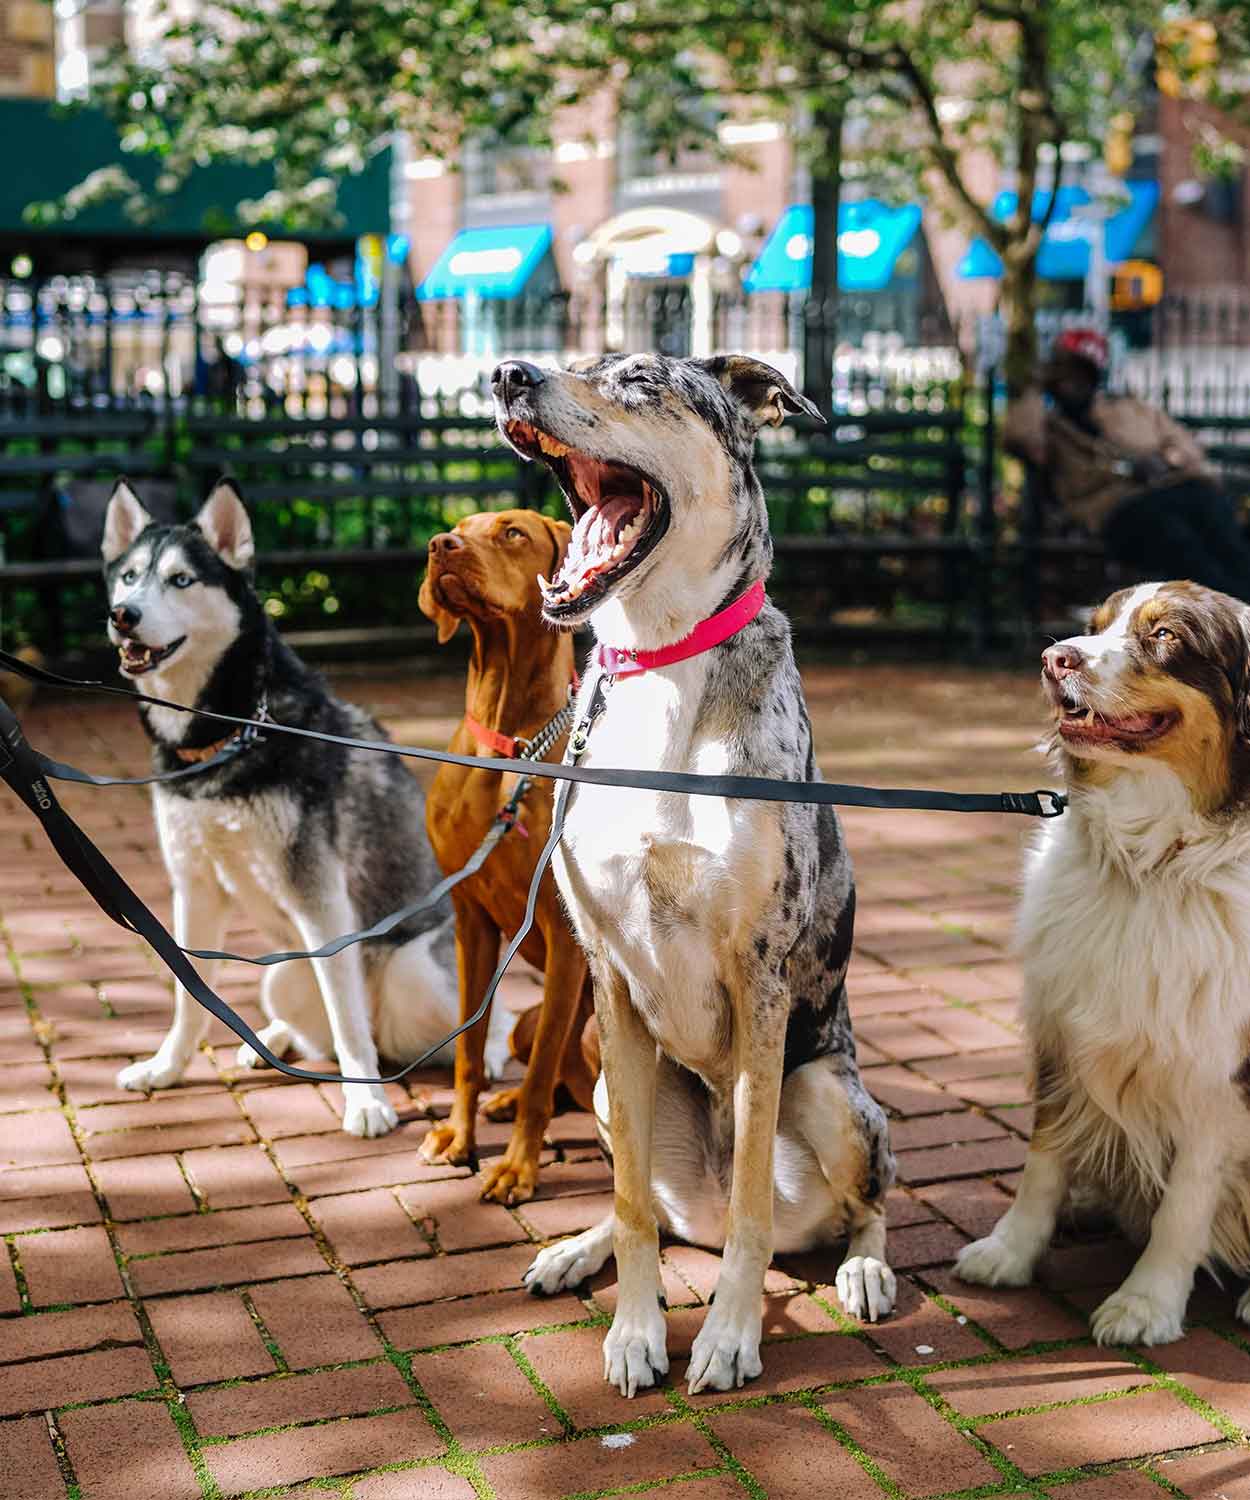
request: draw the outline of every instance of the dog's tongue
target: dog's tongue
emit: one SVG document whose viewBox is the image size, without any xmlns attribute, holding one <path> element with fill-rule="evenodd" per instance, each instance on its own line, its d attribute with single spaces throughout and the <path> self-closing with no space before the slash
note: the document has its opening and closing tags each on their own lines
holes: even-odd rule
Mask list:
<svg viewBox="0 0 1250 1500">
<path fill-rule="evenodd" d="M 609 557 L 615 546 L 618 533 L 639 509 L 638 497 L 608 496 L 589 508 L 578 521 L 572 533 L 562 573 L 566 577 L 574 577 L 595 562 Z"/>
</svg>

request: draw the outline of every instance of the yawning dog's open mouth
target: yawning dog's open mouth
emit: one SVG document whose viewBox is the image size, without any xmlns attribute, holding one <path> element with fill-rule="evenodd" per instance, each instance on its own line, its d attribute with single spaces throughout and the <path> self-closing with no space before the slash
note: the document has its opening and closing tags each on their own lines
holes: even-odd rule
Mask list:
<svg viewBox="0 0 1250 1500">
<path fill-rule="evenodd" d="M 133 677 L 144 675 L 168 660 L 185 642 L 186 637 L 180 637 L 163 647 L 153 647 L 128 638 L 119 643 L 120 670 L 126 675 Z"/>
<path fill-rule="evenodd" d="M 671 514 L 667 497 L 650 478 L 627 464 L 601 460 L 581 453 L 524 420 L 512 419 L 505 423 L 506 436 L 525 458 L 541 458 L 554 473 L 571 511 L 575 525 L 563 564 L 553 580 L 538 577 L 544 600 L 544 614 L 553 621 L 585 612 L 646 558 L 667 531 Z"/>
<path fill-rule="evenodd" d="M 1178 722 L 1180 715 L 1174 711 L 1159 711 L 1135 713 L 1116 717 L 1101 713 L 1088 706 L 1073 707 L 1065 704 L 1059 706 L 1058 730 L 1063 740 L 1072 745 L 1104 745 L 1136 748 L 1160 738 Z"/>
</svg>

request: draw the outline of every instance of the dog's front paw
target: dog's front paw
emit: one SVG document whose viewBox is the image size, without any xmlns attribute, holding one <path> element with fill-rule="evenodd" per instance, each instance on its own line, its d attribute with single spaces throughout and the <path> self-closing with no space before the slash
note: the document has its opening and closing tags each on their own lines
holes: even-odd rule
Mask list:
<svg viewBox="0 0 1250 1500">
<path fill-rule="evenodd" d="M 1176 1299 L 1155 1292 L 1133 1290 L 1127 1283 L 1102 1302 L 1092 1315 L 1091 1328 L 1095 1341 L 1100 1345 L 1154 1345 L 1174 1342 L 1183 1336 L 1184 1300 L 1178 1305 Z"/>
<path fill-rule="evenodd" d="M 611 1243 L 610 1233 L 604 1237 L 597 1228 L 541 1249 L 523 1276 L 522 1283 L 532 1295 L 551 1295 L 580 1286 L 600 1269 L 607 1257 Z"/>
<path fill-rule="evenodd" d="M 448 1123 L 437 1123 L 432 1125 L 421 1143 L 420 1152 L 422 1159 L 429 1164 L 465 1165 L 472 1161 L 475 1153 L 475 1142 L 470 1134 Z"/>
<path fill-rule="evenodd" d="M 885 1262 L 870 1256 L 854 1256 L 843 1262 L 836 1275 L 836 1289 L 847 1315 L 860 1320 L 866 1319 L 874 1323 L 892 1311 L 896 1294 L 896 1279 L 892 1270 Z"/>
<path fill-rule="evenodd" d="M 534 1195 L 539 1170 L 537 1156 L 518 1154 L 514 1157 L 510 1152 L 482 1172 L 481 1199 L 512 1206 L 529 1201 Z"/>
<path fill-rule="evenodd" d="M 628 1315 L 619 1307 L 604 1343 L 604 1363 L 605 1379 L 625 1396 L 631 1398 L 640 1390 L 654 1385 L 669 1369 L 666 1348 L 666 1324 L 657 1302 L 654 1307 L 640 1315 Z"/>
<path fill-rule="evenodd" d="M 966 1282 L 994 1287 L 1023 1287 L 1031 1281 L 1034 1268 L 1034 1259 L 1011 1246 L 1007 1240 L 995 1233 L 965 1246 L 955 1261 L 954 1273 Z"/>
<path fill-rule="evenodd" d="M 249 1043 L 242 1043 L 236 1051 L 236 1065 L 242 1068 L 255 1069 L 269 1066 L 267 1062 L 259 1055 Z"/>
<path fill-rule="evenodd" d="M 140 1060 L 121 1069 L 116 1076 L 116 1086 L 122 1089 L 147 1092 L 167 1088 L 177 1083 L 186 1071 L 187 1063 L 172 1061 L 158 1053 L 149 1058 Z"/>
<path fill-rule="evenodd" d="M 489 1119 L 495 1122 L 511 1122 L 516 1118 L 521 1090 L 520 1086 L 501 1090 L 482 1103 L 482 1113 Z"/>
<path fill-rule="evenodd" d="M 343 1130 L 354 1136 L 368 1138 L 386 1135 L 398 1125 L 398 1114 L 383 1091 L 368 1085 L 344 1085 L 344 1100 Z"/>
<path fill-rule="evenodd" d="M 720 1303 L 714 1303 L 693 1343 L 687 1377 L 688 1392 L 693 1394 L 708 1388 L 725 1391 L 741 1387 L 746 1380 L 756 1378 L 762 1370 L 759 1348 L 761 1332 L 761 1316 L 743 1318 L 719 1314 Z"/>
</svg>

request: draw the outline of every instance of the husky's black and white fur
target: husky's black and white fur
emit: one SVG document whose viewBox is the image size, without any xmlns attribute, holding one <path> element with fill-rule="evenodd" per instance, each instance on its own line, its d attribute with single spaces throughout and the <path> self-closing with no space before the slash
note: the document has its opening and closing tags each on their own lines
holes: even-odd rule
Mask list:
<svg viewBox="0 0 1250 1500">
<path fill-rule="evenodd" d="M 604 1345 L 606 1379 L 629 1396 L 667 1371 L 666 1324 L 658 1304 L 657 1227 L 725 1251 L 714 1302 L 693 1345 L 688 1387 L 729 1389 L 760 1373 L 761 1293 L 770 1256 L 850 1240 L 836 1282 L 847 1311 L 875 1319 L 891 1310 L 896 1282 L 885 1260 L 884 1198 L 895 1173 L 884 1114 L 860 1081 L 844 984 L 852 946 L 854 891 L 851 864 L 832 808 L 579 786 L 553 867 L 593 975 L 606 1084 L 594 1097 L 614 1157 L 615 1211 L 602 1224 L 542 1252 L 527 1275 L 531 1290 L 558 1291 L 593 1273 L 614 1249 L 620 1278 L 618 1309 Z M 494 380 L 499 426 L 523 456 L 544 458 L 562 486 L 576 525 L 558 576 L 542 584 L 547 619 L 565 627 L 586 621 L 605 644 L 646 651 L 677 641 L 767 575 L 772 554 L 764 496 L 751 462 L 758 427 L 810 407 L 774 369 L 743 356 L 688 361 L 641 355 L 607 357 L 570 373 L 545 372 L 517 360 L 500 367 Z M 716 649 L 612 684 L 584 764 L 794 779 L 817 777 L 811 731 L 786 620 L 773 605 Z M 583 683 L 579 713 L 599 688 L 598 670 Z"/>
<path fill-rule="evenodd" d="M 430 890 L 440 875 L 427 839 L 422 792 L 397 757 L 272 734 L 203 774 L 153 788 L 160 847 L 172 882 L 175 935 L 186 948 L 221 948 L 232 899 L 255 926 L 284 948 L 316 948 L 339 934 L 365 927 Z M 191 525 L 157 526 L 124 481 L 110 499 L 103 541 L 111 639 L 119 650 L 121 671 L 153 696 L 242 717 L 255 717 L 262 704 L 275 722 L 358 738 L 386 738 L 364 712 L 331 696 L 322 681 L 281 640 L 248 581 L 255 548 L 248 516 L 234 488 L 219 482 Z M 263 1041 L 279 1055 L 334 1056 L 345 1075 L 377 1076 L 378 1056 L 405 1061 L 432 1045 L 457 1024 L 458 1002 L 452 911 L 447 901 L 381 939 L 347 948 L 331 959 L 282 963 L 262 971 Z M 139 1091 L 166 1087 L 180 1080 L 207 1030 L 209 1015 L 179 986 L 172 1027 L 155 1055 L 122 1069 L 118 1085 Z M 179 770 L 230 732 L 215 721 L 167 709 L 140 706 L 158 772 Z M 379 1085 L 345 1085 L 343 1129 L 358 1136 L 382 1135 L 397 1125 L 396 1111 Z M 496 1072 L 506 1058 L 506 1038 L 492 1035 L 487 1062 Z M 254 1067 L 259 1057 L 244 1045 L 238 1061 Z M 434 1060 L 450 1063 L 452 1047 Z"/>
</svg>

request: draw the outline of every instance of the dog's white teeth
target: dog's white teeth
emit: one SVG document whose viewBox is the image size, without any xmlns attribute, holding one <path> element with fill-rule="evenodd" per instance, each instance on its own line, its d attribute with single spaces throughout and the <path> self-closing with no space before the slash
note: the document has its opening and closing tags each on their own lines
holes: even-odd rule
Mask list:
<svg viewBox="0 0 1250 1500">
<path fill-rule="evenodd" d="M 1092 725 L 1096 719 L 1095 711 L 1091 706 L 1086 713 L 1084 722 L 1088 725 Z"/>
<path fill-rule="evenodd" d="M 584 590 L 586 585 L 584 580 L 580 578 L 574 582 L 565 595 L 566 599 L 574 599 L 580 596 Z"/>
<path fill-rule="evenodd" d="M 537 577 L 537 581 L 541 592 L 548 598 L 554 592 L 554 588 L 551 582 L 546 577 L 540 573 Z"/>
</svg>

